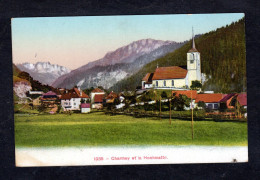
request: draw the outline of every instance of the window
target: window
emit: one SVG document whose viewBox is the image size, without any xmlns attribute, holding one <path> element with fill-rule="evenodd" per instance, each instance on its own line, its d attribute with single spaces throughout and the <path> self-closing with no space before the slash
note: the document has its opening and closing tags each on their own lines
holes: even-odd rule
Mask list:
<svg viewBox="0 0 260 180">
<path fill-rule="evenodd" d="M 76 103 L 73 104 L 76 105 Z"/>
<path fill-rule="evenodd" d="M 164 79 L 164 86 L 166 86 L 166 81 Z"/>
<path fill-rule="evenodd" d="M 208 104 L 208 108 L 211 109 L 213 108 L 213 105 L 212 104 Z"/>
<path fill-rule="evenodd" d="M 172 86 L 174 86 L 174 80 L 172 80 Z"/>
<path fill-rule="evenodd" d="M 214 104 L 214 109 L 218 109 L 219 105 L 218 107 L 218 104 Z"/>
<path fill-rule="evenodd" d="M 194 62 L 194 60 L 190 60 L 190 64 L 193 64 Z"/>
<path fill-rule="evenodd" d="M 156 87 L 158 87 L 158 81 L 156 81 Z"/>
</svg>

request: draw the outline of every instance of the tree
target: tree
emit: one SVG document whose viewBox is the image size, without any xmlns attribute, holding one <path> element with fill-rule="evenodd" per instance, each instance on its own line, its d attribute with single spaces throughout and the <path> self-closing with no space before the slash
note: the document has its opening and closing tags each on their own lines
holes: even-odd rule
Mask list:
<svg viewBox="0 0 260 180">
<path fill-rule="evenodd" d="M 163 98 L 167 98 L 167 94 L 164 90 L 161 94 L 162 99 Z"/>
<path fill-rule="evenodd" d="M 198 107 L 202 107 L 200 108 L 204 109 L 206 108 L 206 105 L 204 101 L 199 101 L 198 103 Z"/>
<path fill-rule="evenodd" d="M 80 101 L 82 104 L 86 102 L 86 100 L 82 98 L 81 97 L 81 101 Z"/>
<path fill-rule="evenodd" d="M 185 107 L 189 107 L 190 105 L 191 99 L 186 96 L 187 95 L 181 95 L 181 94 L 178 96 L 173 96 L 172 101 L 172 105 L 174 109 L 175 107 L 175 109 L 180 111 L 184 110 Z"/>
<path fill-rule="evenodd" d="M 192 81 L 192 85 L 189 87 L 194 90 L 198 90 L 202 88 L 202 85 L 200 81 L 196 80 L 194 81 Z"/>
</svg>

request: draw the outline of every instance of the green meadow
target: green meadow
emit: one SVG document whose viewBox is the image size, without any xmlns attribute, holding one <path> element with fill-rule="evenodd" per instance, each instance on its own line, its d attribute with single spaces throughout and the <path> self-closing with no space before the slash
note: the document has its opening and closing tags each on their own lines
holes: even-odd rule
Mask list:
<svg viewBox="0 0 260 180">
<path fill-rule="evenodd" d="M 173 119 L 170 126 L 168 118 L 160 120 L 157 118 L 135 118 L 131 116 L 121 115 L 109 116 L 111 115 L 105 115 L 104 112 L 94 112 L 89 114 L 71 114 L 37 115 L 15 114 L 15 143 L 16 147 L 42 147 L 85 146 L 99 146 L 144 145 L 206 145 L 229 146 L 235 146 L 233 145 L 243 146 L 247 145 L 247 122 L 225 122 L 203 121 L 194 121 L 194 138 L 192 141 L 191 130 L 191 122 L 175 119 Z"/>
</svg>

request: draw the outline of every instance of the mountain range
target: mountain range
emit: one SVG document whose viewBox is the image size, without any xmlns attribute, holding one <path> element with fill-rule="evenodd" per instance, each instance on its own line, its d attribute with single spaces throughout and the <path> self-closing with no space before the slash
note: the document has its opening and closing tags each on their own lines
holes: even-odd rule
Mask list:
<svg viewBox="0 0 260 180">
<path fill-rule="evenodd" d="M 57 78 L 52 84 L 53 87 L 66 88 L 71 88 L 76 85 L 82 88 L 87 88 L 101 86 L 105 88 L 109 88 L 119 81 L 135 73 L 146 64 L 169 53 L 182 46 L 184 43 L 179 43 L 172 41 L 166 41 L 150 39 L 144 39 L 135 41 L 125 46 L 119 48 L 114 51 L 108 53 L 102 58 L 98 60 L 91 62 Z"/>
<path fill-rule="evenodd" d="M 60 66 L 56 64 L 52 64 L 49 62 L 38 62 L 34 64 L 32 63 L 27 63 L 17 64 L 17 67 L 22 71 L 24 71 L 30 74 L 33 78 L 34 79 L 44 84 L 50 85 L 59 77 L 63 75 L 71 72 L 71 70 L 63 66 Z"/>
</svg>

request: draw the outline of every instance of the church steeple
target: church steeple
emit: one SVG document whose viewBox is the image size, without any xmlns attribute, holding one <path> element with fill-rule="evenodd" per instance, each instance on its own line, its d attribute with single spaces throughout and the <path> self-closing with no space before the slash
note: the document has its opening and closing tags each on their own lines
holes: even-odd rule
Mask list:
<svg viewBox="0 0 260 180">
<path fill-rule="evenodd" d="M 195 42 L 194 37 L 193 26 L 192 29 L 192 48 L 187 52 L 198 52 L 198 51 L 195 46 Z"/>
<path fill-rule="evenodd" d="M 200 52 L 196 49 L 195 44 L 194 34 L 193 27 L 192 28 L 192 46 L 190 50 L 188 51 L 187 56 L 187 65 L 188 75 L 187 80 L 188 80 L 187 85 L 189 88 L 192 84 L 192 81 L 196 81 L 196 80 L 201 82 L 201 71 L 200 56 Z"/>
</svg>

